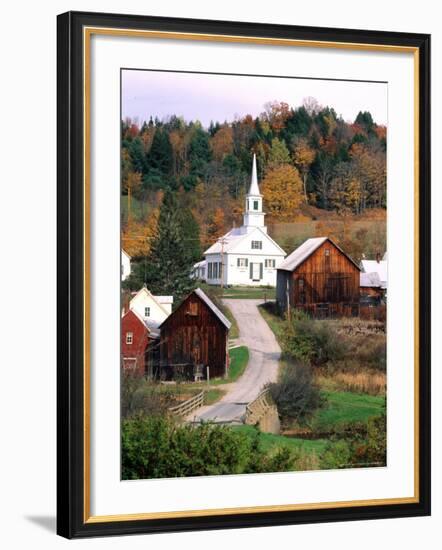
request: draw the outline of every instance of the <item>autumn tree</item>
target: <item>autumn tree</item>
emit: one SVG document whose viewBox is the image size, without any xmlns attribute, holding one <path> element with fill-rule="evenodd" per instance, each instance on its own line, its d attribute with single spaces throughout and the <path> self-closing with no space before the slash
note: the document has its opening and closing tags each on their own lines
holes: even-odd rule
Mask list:
<svg viewBox="0 0 442 550">
<path fill-rule="evenodd" d="M 261 191 L 263 194 L 265 204 L 268 214 L 275 220 L 287 220 L 293 217 L 303 200 L 302 182 L 298 170 L 290 164 L 283 164 L 269 170 L 261 184 Z"/>
<path fill-rule="evenodd" d="M 139 197 L 142 189 L 142 180 L 141 173 L 137 172 L 133 172 L 129 171 L 126 175 L 123 181 L 123 194 L 129 194 L 133 197 Z"/>
<path fill-rule="evenodd" d="M 209 218 L 207 231 L 207 235 L 209 240 L 211 245 L 212 244 L 225 233 L 225 215 L 224 210 L 218 207 L 212 213 Z"/>
<path fill-rule="evenodd" d="M 225 125 L 218 130 L 213 136 L 210 141 L 210 144 L 214 159 L 218 161 L 223 161 L 226 156 L 231 154 L 233 150 L 233 135 L 232 128 L 227 125 Z"/>
<path fill-rule="evenodd" d="M 305 201 L 308 202 L 307 195 L 307 178 L 309 173 L 310 167 L 314 160 L 317 153 L 309 146 L 308 141 L 304 138 L 299 138 L 294 141 L 292 151 L 293 149 L 293 157 L 294 163 L 297 168 L 302 176 L 303 184 L 303 189 Z"/>
<path fill-rule="evenodd" d="M 158 223 L 159 209 L 156 208 L 152 210 L 148 220 L 143 222 L 131 220 L 125 225 L 122 231 L 122 248 L 133 258 L 138 258 L 146 256 L 149 254 L 152 242 L 156 235 Z"/>
</svg>

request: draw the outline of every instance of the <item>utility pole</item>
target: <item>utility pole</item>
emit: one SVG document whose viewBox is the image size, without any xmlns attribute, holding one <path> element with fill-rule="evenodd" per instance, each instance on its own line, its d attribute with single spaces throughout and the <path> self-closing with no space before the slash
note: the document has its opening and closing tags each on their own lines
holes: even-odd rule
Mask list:
<svg viewBox="0 0 442 550">
<path fill-rule="evenodd" d="M 220 275 L 221 283 L 221 294 L 223 294 L 224 284 L 224 245 L 226 244 L 226 240 L 222 237 L 219 241 L 221 245 L 221 271 Z"/>
<path fill-rule="evenodd" d="M 289 284 L 289 280 L 287 277 L 286 289 L 286 293 L 287 311 L 287 319 L 290 319 L 290 301 Z"/>
</svg>

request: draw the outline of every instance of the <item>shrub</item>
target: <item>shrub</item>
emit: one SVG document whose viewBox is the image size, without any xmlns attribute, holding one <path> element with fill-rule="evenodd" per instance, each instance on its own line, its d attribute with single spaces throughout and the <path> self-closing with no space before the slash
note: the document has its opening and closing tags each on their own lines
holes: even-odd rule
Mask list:
<svg viewBox="0 0 442 550">
<path fill-rule="evenodd" d="M 282 345 L 284 354 L 296 360 L 319 365 L 343 359 L 347 353 L 348 349 L 347 343 L 343 336 L 336 332 L 328 322 L 314 320 L 304 313 L 297 310 L 293 310 L 285 325 L 282 335 Z"/>
<path fill-rule="evenodd" d="M 319 390 L 313 382 L 311 370 L 308 366 L 301 364 L 289 364 L 283 372 L 280 381 L 272 383 L 267 386 L 283 421 L 296 419 L 299 423 L 303 423 L 310 417 L 322 403 Z"/>
<path fill-rule="evenodd" d="M 227 427 L 208 423 L 196 426 L 186 424 L 178 425 L 171 418 L 164 416 L 136 416 L 122 421 L 122 479 L 137 479 L 251 473 L 287 471 L 293 469 L 296 456 L 287 448 L 277 449 L 272 455 L 267 455 L 260 447 L 258 430 L 255 437 L 248 437 Z"/>
<path fill-rule="evenodd" d="M 124 419 L 143 412 L 145 414 L 164 414 L 168 408 L 176 404 L 176 397 L 171 390 L 156 385 L 148 384 L 144 376 L 133 371 L 125 370 L 123 372 L 121 390 L 121 412 Z"/>
<path fill-rule="evenodd" d="M 353 426 L 348 425 L 332 436 L 332 439 L 343 438 L 328 443 L 320 458 L 321 469 L 334 469 L 354 467 L 386 466 L 386 416 L 383 414 L 378 417 L 370 418 L 365 426 L 358 423 Z"/>
</svg>

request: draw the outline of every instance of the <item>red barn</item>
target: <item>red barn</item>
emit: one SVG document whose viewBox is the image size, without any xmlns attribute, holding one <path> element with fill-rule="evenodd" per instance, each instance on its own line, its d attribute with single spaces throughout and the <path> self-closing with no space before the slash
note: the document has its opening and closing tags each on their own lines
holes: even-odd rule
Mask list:
<svg viewBox="0 0 442 550">
<path fill-rule="evenodd" d="M 124 369 L 130 369 L 142 376 L 146 373 L 151 355 L 149 347 L 157 337 L 139 316 L 133 310 L 129 310 L 122 318 L 121 323 L 121 344 L 122 364 Z"/>
</svg>

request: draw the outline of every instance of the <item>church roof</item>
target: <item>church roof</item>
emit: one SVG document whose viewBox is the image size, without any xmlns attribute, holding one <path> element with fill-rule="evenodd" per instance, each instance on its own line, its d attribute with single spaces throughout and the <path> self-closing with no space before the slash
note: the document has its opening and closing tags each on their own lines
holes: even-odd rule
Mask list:
<svg viewBox="0 0 442 550">
<path fill-rule="evenodd" d="M 256 154 L 254 154 L 253 157 L 252 171 L 251 184 L 248 193 L 248 195 L 259 196 L 261 196 L 260 190 L 259 190 L 257 174 L 256 158 Z"/>
<path fill-rule="evenodd" d="M 228 252 L 230 250 L 244 238 L 248 234 L 242 226 L 237 228 L 233 228 L 218 240 L 206 250 L 204 254 L 212 254 L 221 253 L 222 249 L 222 246 L 224 246 L 224 252 Z M 222 245 L 221 241 L 224 241 L 224 244 Z"/>
<path fill-rule="evenodd" d="M 285 251 L 266 233 L 258 227 L 252 229 L 252 231 L 248 231 L 243 227 L 239 227 L 232 229 L 207 249 L 204 253 L 204 255 L 213 254 L 218 254 L 222 252 L 226 253 L 233 252 L 237 245 L 244 239 L 257 231 L 260 233 L 260 237 L 269 241 L 285 256 Z M 225 241 L 222 246 L 221 241 Z"/>
</svg>

